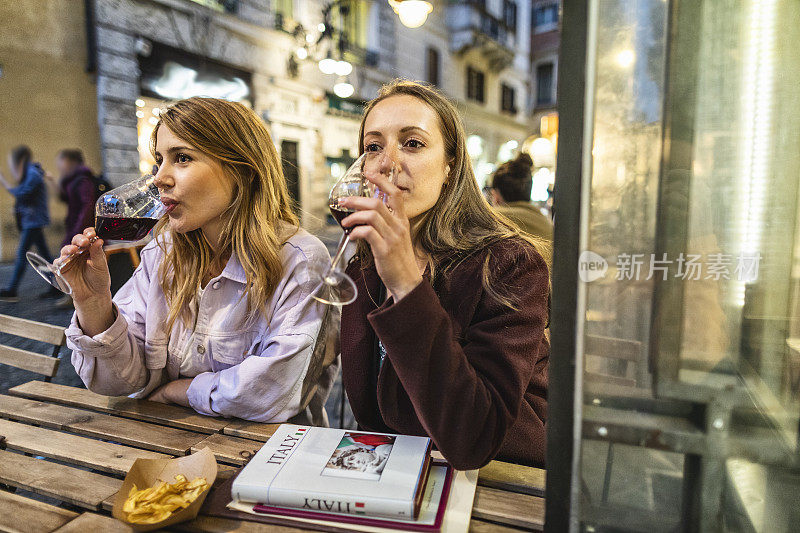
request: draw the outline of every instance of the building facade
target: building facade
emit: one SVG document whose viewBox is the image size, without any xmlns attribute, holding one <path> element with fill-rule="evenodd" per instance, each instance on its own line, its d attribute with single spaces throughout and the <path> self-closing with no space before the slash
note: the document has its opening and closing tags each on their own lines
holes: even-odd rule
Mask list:
<svg viewBox="0 0 800 533">
<path fill-rule="evenodd" d="M 90 131 L 75 143 L 89 153 L 91 163 L 116 185 L 150 171 L 153 163 L 148 144 L 159 108 L 170 101 L 199 93 L 242 101 L 266 121 L 282 159 L 289 188 L 298 206 L 303 225 L 312 231 L 324 225 L 327 214 L 327 192 L 357 154 L 358 126 L 364 102 L 375 96 L 381 85 L 397 77 L 427 81 L 437 86 L 457 104 L 464 118 L 478 180 L 482 185 L 497 163 L 511 158 L 533 131 L 531 88 L 531 0 L 478 0 L 462 3 L 436 1 L 424 26 L 412 29 L 404 26 L 385 0 L 341 0 L 330 2 L 312 0 L 85 0 L 81 9 L 70 12 L 75 28 L 71 61 L 81 68 L 73 93 L 82 97 L 81 131 Z M 326 58 L 350 63 L 350 71 L 324 74 L 317 63 Z M 349 84 L 351 93 L 336 93 L 337 84 Z M 2 232 L 8 243 L 16 237 L 13 231 Z M 3 245 L 6 259 L 14 249 Z"/>
<path fill-rule="evenodd" d="M 234 79 L 241 82 L 242 99 L 264 118 L 283 157 L 290 188 L 299 206 L 304 224 L 311 229 L 323 222 L 327 212 L 326 197 L 328 188 L 357 153 L 357 130 L 363 102 L 375 96 L 380 85 L 397 77 L 424 80 L 437 85 L 460 106 L 470 140 L 478 178 L 481 183 L 497 162 L 508 159 L 531 133 L 530 82 L 530 1 L 493 0 L 464 3 L 437 2 L 424 27 L 412 29 L 403 26 L 387 2 L 377 1 L 277 1 L 266 4 L 252 0 L 205 5 L 193 0 L 96 0 L 98 113 L 104 166 L 112 182 L 121 182 L 146 169 L 148 124 L 155 121 L 148 112 L 151 104 L 159 104 L 157 92 L 168 100 L 188 95 L 166 92 L 164 86 L 189 90 L 184 83 L 169 79 L 170 72 L 177 77 L 197 74 L 192 83 L 232 84 Z M 354 65 L 346 76 L 322 73 L 316 63 L 326 54 Z M 344 100 L 331 92 L 336 82 L 350 82 L 354 94 Z M 137 99 L 146 105 L 136 109 Z"/>
<path fill-rule="evenodd" d="M 5 158 L 13 147 L 22 144 L 30 146 L 36 161 L 41 162 L 45 169 L 55 173 L 55 156 L 61 148 L 81 148 L 90 167 L 100 169 L 101 159 L 95 90 L 92 74 L 87 73 L 87 57 L 85 16 L 80 3 L 66 0 L 45 1 L 0 2 L 0 163 L 4 177 L 10 180 Z M 12 196 L 0 190 L 0 260 L 8 261 L 14 258 L 18 240 Z M 65 206 L 55 198 L 55 189 L 50 189 L 50 212 L 52 223 L 46 234 L 50 252 L 55 254 L 64 235 Z"/>
</svg>

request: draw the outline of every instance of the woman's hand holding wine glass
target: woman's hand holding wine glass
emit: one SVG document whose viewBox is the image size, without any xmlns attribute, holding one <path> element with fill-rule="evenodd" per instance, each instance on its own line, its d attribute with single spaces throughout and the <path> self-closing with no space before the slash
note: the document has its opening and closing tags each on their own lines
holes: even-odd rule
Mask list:
<svg viewBox="0 0 800 533">
<path fill-rule="evenodd" d="M 80 325 L 86 335 L 93 336 L 108 329 L 114 321 L 110 274 L 105 254 L 103 250 L 103 239 L 97 238 L 94 227 L 84 229 L 84 233 L 73 236 L 72 244 L 63 247 L 58 262 L 65 264 L 59 272 L 72 288 L 72 297 Z"/>
<path fill-rule="evenodd" d="M 350 239 L 363 239 L 369 243 L 377 271 L 388 291 L 393 297 L 395 301 L 399 301 L 422 281 L 420 262 L 415 255 L 411 239 L 410 224 L 405 212 L 403 195 L 403 191 L 381 172 L 364 172 L 364 178 L 381 191 L 383 199 L 374 197 L 347 197 L 339 200 L 344 208 L 357 210 L 342 221 L 343 227 L 350 228 Z"/>
<path fill-rule="evenodd" d="M 111 282 L 109 270 L 105 254 L 103 250 L 103 240 L 97 237 L 93 226 L 85 229 L 83 233 L 74 236 L 71 244 L 63 247 L 58 262 L 65 264 L 60 272 L 72 288 L 72 296 L 76 304 L 101 296 L 110 295 L 110 286 Z"/>
</svg>

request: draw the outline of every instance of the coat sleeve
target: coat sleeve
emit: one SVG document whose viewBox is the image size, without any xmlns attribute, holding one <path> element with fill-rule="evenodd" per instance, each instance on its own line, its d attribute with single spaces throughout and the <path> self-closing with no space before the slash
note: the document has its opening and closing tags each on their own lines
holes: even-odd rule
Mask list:
<svg viewBox="0 0 800 533">
<path fill-rule="evenodd" d="M 153 240 L 142 252 L 142 261 L 129 280 L 119 290 L 114 298 L 115 321 L 107 330 L 91 337 L 84 334 L 75 313 L 66 331 L 68 346 L 73 350 L 71 360 L 78 374 L 89 390 L 103 395 L 127 395 L 139 392 L 150 382 L 151 372 L 146 366 L 144 350 L 145 328 L 145 319 L 150 282 L 157 269 L 152 257 L 155 253 Z"/>
<path fill-rule="evenodd" d="M 284 277 L 272 299 L 277 300 L 267 330 L 253 352 L 237 365 L 214 372 L 204 372 L 194 377 L 187 393 L 190 404 L 199 413 L 210 416 L 232 416 L 260 422 L 284 422 L 301 411 L 303 384 L 310 367 L 314 366 L 314 357 L 322 357 L 324 353 L 316 349 L 324 323 L 332 319 L 335 312 L 310 296 L 318 283 L 311 275 L 312 271 L 319 269 L 329 261 L 329 256 L 323 245 L 319 244 L 310 254 L 295 253 L 284 265 Z"/>
<path fill-rule="evenodd" d="M 547 301 L 549 286 L 547 266 L 539 254 L 532 250 L 491 260 L 492 285 L 513 296 L 515 310 L 501 303 L 481 288 L 479 278 L 475 290 L 483 292 L 471 323 L 457 340 L 450 318 L 429 282 L 424 281 L 398 302 L 385 305 L 369 314 L 369 321 L 386 349 L 387 356 L 413 406 L 416 416 L 443 456 L 457 469 L 474 469 L 485 465 L 498 453 L 510 428 L 516 419 L 527 388 L 536 371 L 540 344 L 543 340 L 547 316 Z M 379 390 L 379 405 L 394 400 L 382 397 Z"/>
<path fill-rule="evenodd" d="M 25 178 L 19 185 L 13 188 L 9 189 L 9 192 L 19 200 L 27 200 L 34 195 L 43 182 L 43 176 L 41 172 L 37 170 L 29 169 L 26 173 Z"/>
</svg>

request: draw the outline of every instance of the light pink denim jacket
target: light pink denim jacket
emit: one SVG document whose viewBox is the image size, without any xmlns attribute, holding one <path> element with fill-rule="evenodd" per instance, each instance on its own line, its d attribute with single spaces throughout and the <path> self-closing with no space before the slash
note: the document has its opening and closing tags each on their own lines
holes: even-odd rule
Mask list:
<svg viewBox="0 0 800 533">
<path fill-rule="evenodd" d="M 338 369 L 338 309 L 318 302 L 309 296 L 317 284 L 310 270 L 328 263 L 329 255 L 323 244 L 301 228 L 282 248 L 280 253 L 284 274 L 266 306 L 267 313 L 245 324 L 246 298 L 242 298 L 246 283 L 245 272 L 234 253 L 222 273 L 207 284 L 196 308 L 196 324 L 191 329 L 178 319 L 169 334 L 166 330 L 167 304 L 157 275 L 164 254 L 154 240 L 141 251 L 141 264 L 114 297 L 116 319 L 109 329 L 92 337 L 84 335 L 75 315 L 66 331 L 68 346 L 73 350 L 72 363 L 86 386 L 96 393 L 144 398 L 162 384 L 183 377 L 194 377 L 187 393 L 190 406 L 203 415 L 233 417 L 263 422 L 295 421 L 327 426 L 324 404 Z M 204 371 L 194 376 L 180 376 L 181 361 L 187 357 L 196 357 Z"/>
</svg>

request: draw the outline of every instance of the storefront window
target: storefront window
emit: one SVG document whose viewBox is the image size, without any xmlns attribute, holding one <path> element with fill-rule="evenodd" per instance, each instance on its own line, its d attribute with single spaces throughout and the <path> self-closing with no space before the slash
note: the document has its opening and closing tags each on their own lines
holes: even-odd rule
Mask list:
<svg viewBox="0 0 800 533">
<path fill-rule="evenodd" d="M 691 531 L 791 531 L 797 527 L 797 475 L 800 354 L 800 127 L 795 103 L 800 100 L 800 62 L 796 53 L 800 4 L 775 0 L 746 0 L 742 2 L 595 0 L 586 11 L 586 87 L 584 97 L 583 166 L 576 316 L 580 317 L 574 333 L 575 391 L 574 466 L 571 477 L 570 523 L 574 530 Z"/>
</svg>

